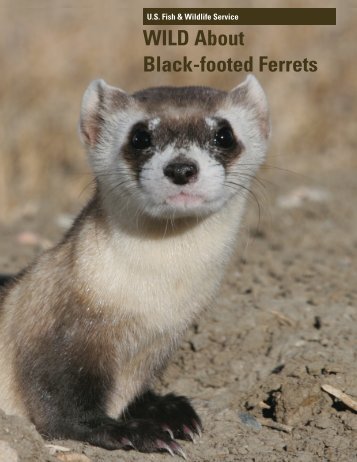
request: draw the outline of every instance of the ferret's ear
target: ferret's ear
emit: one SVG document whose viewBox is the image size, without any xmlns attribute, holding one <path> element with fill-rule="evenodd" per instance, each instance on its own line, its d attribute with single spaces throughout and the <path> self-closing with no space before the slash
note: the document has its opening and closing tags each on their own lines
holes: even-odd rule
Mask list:
<svg viewBox="0 0 357 462">
<path fill-rule="evenodd" d="M 98 143 L 103 125 L 107 117 L 117 111 L 126 107 L 129 101 L 130 96 L 120 89 L 107 85 L 104 80 L 100 79 L 91 82 L 86 90 L 82 99 L 79 126 L 79 132 L 81 141 L 87 146 L 92 147 Z"/>
<path fill-rule="evenodd" d="M 253 112 L 254 116 L 258 119 L 260 128 L 264 137 L 268 138 L 271 130 L 268 104 L 266 96 L 263 89 L 255 76 L 250 73 L 241 84 L 231 90 L 229 94 L 230 96 L 236 104 L 244 106 Z"/>
</svg>

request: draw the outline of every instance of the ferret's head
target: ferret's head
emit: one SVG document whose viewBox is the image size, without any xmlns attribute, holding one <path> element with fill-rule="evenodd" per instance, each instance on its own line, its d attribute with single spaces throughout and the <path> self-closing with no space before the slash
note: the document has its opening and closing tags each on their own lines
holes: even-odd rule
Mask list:
<svg viewBox="0 0 357 462">
<path fill-rule="evenodd" d="M 216 212 L 236 194 L 245 194 L 252 177 L 264 159 L 270 129 L 267 103 L 263 90 L 255 77 L 249 75 L 244 82 L 229 92 L 222 91 L 206 87 L 160 87 L 146 89 L 130 95 L 119 89 L 108 85 L 102 80 L 93 81 L 84 94 L 81 111 L 80 126 L 81 139 L 86 146 L 94 173 L 100 189 L 113 206 L 126 205 L 133 211 L 160 218 L 191 216 L 203 216 Z"/>
</svg>

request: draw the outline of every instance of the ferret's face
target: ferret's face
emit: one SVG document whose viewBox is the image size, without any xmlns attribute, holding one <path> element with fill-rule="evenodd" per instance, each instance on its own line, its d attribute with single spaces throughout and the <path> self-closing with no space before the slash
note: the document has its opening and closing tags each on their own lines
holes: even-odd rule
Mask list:
<svg viewBox="0 0 357 462">
<path fill-rule="evenodd" d="M 232 193 L 228 183 L 229 173 L 243 148 L 242 143 L 236 136 L 230 123 L 221 117 L 205 117 L 203 113 L 190 114 L 186 107 L 183 111 L 178 111 L 176 115 L 155 114 L 139 121 L 131 127 L 121 149 L 122 162 L 127 165 L 129 175 L 137 185 L 136 198 L 140 207 L 148 213 L 155 216 L 175 216 L 205 214 L 215 211 L 220 208 Z"/>
<path fill-rule="evenodd" d="M 144 90 L 130 96 L 118 89 L 107 86 L 102 80 L 92 83 L 84 97 L 80 125 L 82 138 L 88 147 L 91 163 L 100 188 L 106 196 L 111 198 L 111 204 L 127 207 L 134 213 L 141 213 L 160 218 L 171 218 L 187 216 L 203 216 L 216 212 L 235 194 L 245 195 L 251 178 L 264 159 L 269 128 L 268 114 L 264 94 L 256 80 L 252 77 L 229 93 L 204 87 L 161 87 Z"/>
</svg>

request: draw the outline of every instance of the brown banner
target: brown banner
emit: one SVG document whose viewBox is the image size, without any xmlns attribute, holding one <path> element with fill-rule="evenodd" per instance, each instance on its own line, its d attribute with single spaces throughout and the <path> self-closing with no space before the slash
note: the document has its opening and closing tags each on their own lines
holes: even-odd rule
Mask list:
<svg viewBox="0 0 357 462">
<path fill-rule="evenodd" d="M 146 25 L 256 25 L 336 25 L 336 8 L 143 8 L 143 24 Z"/>
</svg>

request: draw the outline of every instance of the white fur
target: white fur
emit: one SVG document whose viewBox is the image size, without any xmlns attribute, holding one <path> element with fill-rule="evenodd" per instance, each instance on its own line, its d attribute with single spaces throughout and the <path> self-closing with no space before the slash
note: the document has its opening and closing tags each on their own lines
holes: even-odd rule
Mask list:
<svg viewBox="0 0 357 462">
<path fill-rule="evenodd" d="M 222 266 L 226 261 L 237 231 L 243 207 L 243 198 L 237 196 L 223 209 L 216 214 L 209 216 L 182 233 L 168 233 L 162 228 L 162 235 L 154 239 L 145 233 L 145 222 L 140 225 L 140 234 L 128 234 L 117 221 L 131 224 L 134 220 L 124 210 L 112 215 L 112 232 L 109 240 L 94 240 L 92 246 L 88 247 L 88 241 L 84 241 L 84 246 L 79 253 L 78 268 L 87 267 L 86 273 L 79 269 L 78 276 L 87 288 L 87 292 L 94 291 L 100 302 L 99 306 L 110 305 L 113 309 L 114 317 L 119 322 L 125 312 L 138 314 L 147 328 L 160 330 L 171 329 L 173 325 L 185 327 L 191 321 L 196 312 L 211 299 L 222 273 Z M 98 267 L 106 271 L 97 271 Z"/>
<path fill-rule="evenodd" d="M 158 124 L 159 126 L 161 120 L 160 117 L 156 117 L 152 119 L 151 119 L 148 124 L 148 126 L 149 130 L 153 130 L 158 127 Z"/>
<path fill-rule="evenodd" d="M 216 127 L 217 124 L 215 119 L 211 117 L 206 117 L 205 120 L 206 124 L 212 129 Z"/>
</svg>

